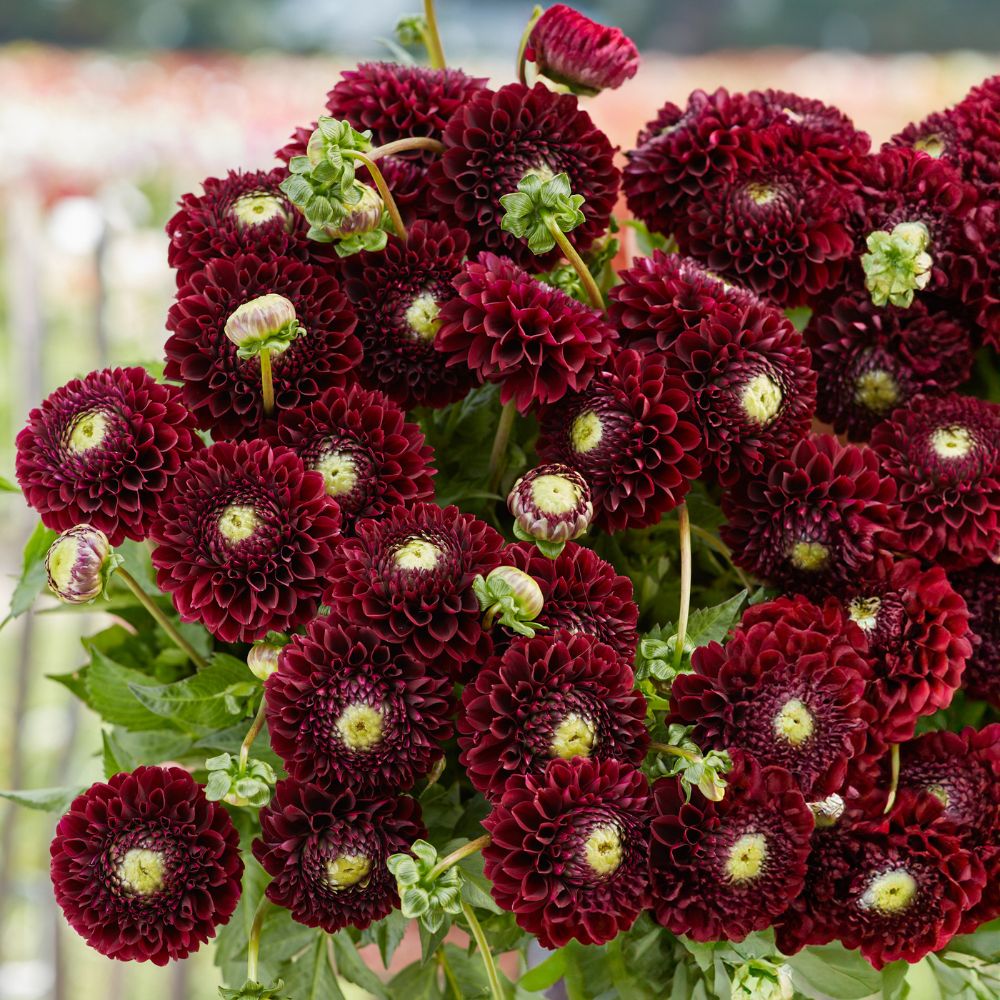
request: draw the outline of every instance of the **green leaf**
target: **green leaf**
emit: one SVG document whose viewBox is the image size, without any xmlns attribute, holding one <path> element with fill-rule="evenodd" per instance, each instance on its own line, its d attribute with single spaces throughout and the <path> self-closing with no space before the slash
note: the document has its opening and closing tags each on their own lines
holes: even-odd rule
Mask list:
<svg viewBox="0 0 1000 1000">
<path fill-rule="evenodd" d="M 559 949 L 551 954 L 543 961 L 522 975 L 516 984 L 521 988 L 530 992 L 539 992 L 552 986 L 565 975 L 566 967 L 566 949 Z"/>
<path fill-rule="evenodd" d="M 282 967 L 282 977 L 285 981 L 287 993 L 297 1000 L 344 1000 L 344 995 L 330 963 L 328 955 L 327 936 L 324 932 L 317 932 L 314 941 L 301 957 Z"/>
<path fill-rule="evenodd" d="M 410 923 L 398 909 L 394 909 L 384 918 L 372 924 L 366 931 L 362 932 L 361 939 L 362 944 L 373 943 L 377 944 L 384 967 L 388 967 L 395 952 L 402 940 Z"/>
<path fill-rule="evenodd" d="M 338 974 L 348 981 L 358 986 L 381 1000 L 391 1000 L 382 982 L 366 964 L 358 952 L 356 945 L 347 932 L 342 931 L 332 937 L 333 946 Z"/>
<path fill-rule="evenodd" d="M 747 591 L 743 589 L 740 593 L 713 607 L 694 610 L 690 616 L 686 637 L 686 645 L 698 647 L 723 640 L 734 623 L 739 620 L 742 606 L 747 597 Z"/>
<path fill-rule="evenodd" d="M 9 493 L 19 493 L 21 492 L 18 486 L 9 480 L 2 476 L 0 476 L 0 492 Z"/>
<path fill-rule="evenodd" d="M 437 964 L 416 962 L 406 967 L 390 981 L 388 989 L 391 996 L 407 1000 L 445 1000 L 446 995 L 441 989 L 438 983 L 439 970 Z"/>
<path fill-rule="evenodd" d="M 22 572 L 12 595 L 9 612 L 0 627 L 29 610 L 38 595 L 46 587 L 47 577 L 44 560 L 50 546 L 58 535 L 39 522 L 25 545 L 22 560 Z"/>
<path fill-rule="evenodd" d="M 462 898 L 472 906 L 479 909 L 483 909 L 495 914 L 504 912 L 494 901 L 490 893 L 491 882 L 484 874 L 484 860 L 480 851 L 459 861 L 456 867 L 460 869 L 464 877 L 462 887 Z"/>
<path fill-rule="evenodd" d="M 807 997 L 822 1000 L 829 997 L 835 997 L 839 1000 L 862 1000 L 878 993 L 881 987 L 881 975 L 856 951 L 848 951 L 838 943 L 810 947 L 784 960 L 791 970 L 794 986 Z"/>
<path fill-rule="evenodd" d="M 41 811 L 57 813 L 64 813 L 77 795 L 83 790 L 79 787 L 49 787 L 51 788 L 9 791 L 0 791 L 0 797 L 25 807 Z"/>
<path fill-rule="evenodd" d="M 155 684 L 151 678 L 135 670 L 125 667 L 111 659 L 99 650 L 95 649 L 86 676 L 87 701 L 104 720 L 131 730 L 161 730 L 165 728 L 164 719 L 149 710 L 137 697 L 134 691 Z"/>
</svg>

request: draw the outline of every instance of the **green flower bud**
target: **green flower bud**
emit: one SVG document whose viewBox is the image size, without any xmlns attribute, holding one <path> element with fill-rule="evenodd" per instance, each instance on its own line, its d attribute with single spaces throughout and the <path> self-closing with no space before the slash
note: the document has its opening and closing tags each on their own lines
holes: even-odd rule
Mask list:
<svg viewBox="0 0 1000 1000">
<path fill-rule="evenodd" d="M 543 608 L 544 596 L 538 583 L 526 573 L 515 567 L 506 565 L 495 568 L 485 579 L 478 575 L 472 585 L 484 614 L 483 625 L 487 630 L 495 624 L 505 625 L 519 634 L 530 636 L 544 626 L 534 621 Z"/>
<path fill-rule="evenodd" d="M 785 965 L 758 958 L 745 963 L 737 968 L 733 974 L 731 992 L 733 1000 L 792 1000 L 794 993 L 789 970 Z"/>
<path fill-rule="evenodd" d="M 108 539 L 102 531 L 89 525 L 81 524 L 62 532 L 51 545 L 45 557 L 45 565 L 49 589 L 63 602 L 69 604 L 90 604 L 104 592 L 111 575 L 122 559 L 113 553 Z"/>
<path fill-rule="evenodd" d="M 865 274 L 865 283 L 874 304 L 881 307 L 888 303 L 899 307 L 908 308 L 912 303 L 915 292 L 926 287 L 930 280 L 933 259 L 927 249 L 930 243 L 930 232 L 921 221 L 897 224 L 892 231 L 877 230 L 867 237 L 868 252 L 862 256 L 861 261 Z"/>
<path fill-rule="evenodd" d="M 238 349 L 238 356 L 244 360 L 258 356 L 265 348 L 273 353 L 280 353 L 286 350 L 293 340 L 306 332 L 297 322 L 293 303 L 279 294 L 269 293 L 242 304 L 230 315 L 225 325 L 226 336 Z"/>
<path fill-rule="evenodd" d="M 556 241 L 551 231 L 554 226 L 565 234 L 586 220 L 581 208 L 585 197 L 572 193 L 568 175 L 564 172 L 545 180 L 539 168 L 524 175 L 518 185 L 518 191 L 501 196 L 500 202 L 505 211 L 500 227 L 520 239 L 525 239 L 534 254 L 543 254 L 552 250 Z"/>
<path fill-rule="evenodd" d="M 254 676 L 264 682 L 278 667 L 278 660 L 281 650 L 280 646 L 264 641 L 254 643 L 247 655 L 247 665 Z"/>
</svg>

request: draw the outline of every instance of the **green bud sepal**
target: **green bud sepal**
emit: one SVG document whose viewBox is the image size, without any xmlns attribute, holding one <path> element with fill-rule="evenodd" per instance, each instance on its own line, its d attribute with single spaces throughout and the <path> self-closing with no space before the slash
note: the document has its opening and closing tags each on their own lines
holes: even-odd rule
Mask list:
<svg viewBox="0 0 1000 1000">
<path fill-rule="evenodd" d="M 284 982 L 279 979 L 269 985 L 260 984 L 252 980 L 247 980 L 241 988 L 235 990 L 219 987 L 219 997 L 223 1000 L 294 1000 L 284 993 Z"/>
<path fill-rule="evenodd" d="M 545 181 L 538 173 L 531 172 L 522 177 L 517 191 L 501 196 L 500 202 L 505 211 L 500 228 L 520 239 L 527 239 L 528 248 L 537 255 L 551 251 L 557 244 L 549 226 L 554 225 L 565 234 L 586 220 L 580 208 L 585 200 L 583 196 L 572 193 L 569 178 L 565 171 Z"/>
<path fill-rule="evenodd" d="M 276 780 L 275 772 L 269 764 L 252 758 L 248 760 L 245 768 L 241 768 L 239 758 L 225 753 L 206 760 L 205 765 L 209 773 L 205 790 L 206 798 L 211 801 L 226 801 L 233 805 L 259 808 L 269 803 Z"/>
<path fill-rule="evenodd" d="M 553 559 L 557 558 L 565 548 L 566 542 L 557 542 L 536 538 L 528 533 L 515 521 L 512 529 L 515 536 L 522 541 L 534 543 L 540 552 L 548 558 Z"/>
<path fill-rule="evenodd" d="M 545 627 L 534 620 L 541 611 L 544 603 L 544 597 L 538 584 L 532 577 L 513 566 L 496 567 L 486 578 L 478 574 L 471 587 L 484 613 L 483 625 L 487 630 L 498 624 L 503 625 L 520 635 L 530 637 Z"/>
</svg>

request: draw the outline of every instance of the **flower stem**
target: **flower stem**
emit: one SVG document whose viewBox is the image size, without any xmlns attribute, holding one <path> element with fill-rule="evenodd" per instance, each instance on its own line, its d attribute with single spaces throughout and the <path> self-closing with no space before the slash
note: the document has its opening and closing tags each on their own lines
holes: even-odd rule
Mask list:
<svg viewBox="0 0 1000 1000">
<path fill-rule="evenodd" d="M 437 22 L 434 4 L 434 0 L 424 0 L 425 19 L 427 24 L 427 40 L 428 54 L 432 69 L 442 69 L 446 68 L 446 63 Z"/>
<path fill-rule="evenodd" d="M 884 814 L 888 814 L 892 810 L 897 796 L 900 768 L 900 744 L 892 744 L 890 750 L 891 771 L 890 782 L 890 786 L 884 811 Z"/>
<path fill-rule="evenodd" d="M 690 604 L 692 573 L 691 527 L 687 505 L 683 503 L 678 506 L 678 526 L 680 542 L 681 568 L 681 586 L 676 643 L 674 653 L 674 670 L 679 669 L 682 661 L 687 630 Z"/>
<path fill-rule="evenodd" d="M 266 895 L 262 896 L 255 913 L 248 940 L 247 971 L 247 980 L 257 983 L 260 939 L 263 920 L 268 902 Z"/>
<path fill-rule="evenodd" d="M 239 763 L 240 773 L 245 772 L 247 763 L 252 745 L 261 731 L 265 721 L 266 698 L 262 695 L 258 710 L 252 723 L 241 745 L 239 757 Z"/>
<path fill-rule="evenodd" d="M 351 150 L 344 153 L 361 162 L 367 168 L 389 214 L 394 229 L 398 237 L 405 242 L 408 234 L 404 223 L 398 208 L 381 171 L 373 159 L 364 153 Z"/>
<path fill-rule="evenodd" d="M 152 599 L 142 588 L 132 575 L 120 566 L 114 571 L 129 588 L 140 603 L 169 637 L 189 658 L 199 670 L 206 669 L 207 663 L 181 634 Z"/>
<path fill-rule="evenodd" d="M 664 753 L 682 758 L 691 762 L 696 762 L 700 756 L 692 751 L 685 750 L 681 747 L 664 744 L 656 742 L 650 742 L 649 747 L 650 752 Z"/>
<path fill-rule="evenodd" d="M 489 464 L 489 470 L 488 491 L 492 493 L 497 492 L 503 473 L 509 440 L 517 412 L 515 402 L 511 400 L 505 404 L 502 409 L 491 452 Z"/>
<path fill-rule="evenodd" d="M 599 311 L 604 311 L 605 307 L 603 296 L 594 278 L 589 269 L 566 235 L 552 218 L 547 218 L 546 223 L 552 235 L 563 254 L 576 271 L 586 290 L 592 306 Z"/>
<path fill-rule="evenodd" d="M 516 77 L 521 84 L 527 85 L 526 70 L 526 52 L 532 30 L 543 12 L 543 8 L 539 5 L 535 5 L 530 18 L 522 34 L 519 45 L 516 62 Z"/>
<path fill-rule="evenodd" d="M 439 861 L 430 871 L 427 876 L 426 881 L 430 884 L 445 871 L 466 857 L 476 853 L 489 844 L 490 836 L 486 834 L 461 846 Z"/>
<path fill-rule="evenodd" d="M 480 924 L 469 904 L 462 900 L 462 910 L 476 944 L 484 965 L 489 982 L 492 1000 L 504 1000 L 504 996 L 491 950 L 488 942 Z"/>
<path fill-rule="evenodd" d="M 373 161 L 385 157 L 412 150 L 428 150 L 439 154 L 445 151 L 444 143 L 430 137 L 420 136 L 410 136 L 380 145 L 370 150 L 367 155 Z"/>
<path fill-rule="evenodd" d="M 263 406 L 265 415 L 270 416 L 274 410 L 274 394 L 270 352 L 270 348 L 263 348 L 260 354 L 260 364 L 262 388 Z"/>
<path fill-rule="evenodd" d="M 443 945 L 437 953 L 439 963 L 444 973 L 455 1000 L 464 1000 L 464 995 L 447 960 L 446 954 Z"/>
</svg>

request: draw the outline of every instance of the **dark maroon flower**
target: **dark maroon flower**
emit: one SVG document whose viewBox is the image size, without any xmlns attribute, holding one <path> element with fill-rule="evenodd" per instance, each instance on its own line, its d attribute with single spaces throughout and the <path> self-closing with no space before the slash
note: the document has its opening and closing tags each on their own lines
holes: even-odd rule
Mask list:
<svg viewBox="0 0 1000 1000">
<path fill-rule="evenodd" d="M 501 799 L 482 823 L 492 839 L 483 850 L 485 876 L 492 881 L 491 894 L 499 906 L 514 913 L 518 926 L 536 936 L 543 948 L 560 948 L 573 938 L 584 944 L 604 944 L 631 926 L 648 901 L 646 863 L 650 801 L 649 785 L 641 772 L 616 760 L 579 758 L 551 760 L 543 774 L 514 775 L 508 780 Z"/>
<path fill-rule="evenodd" d="M 227 923 L 239 901 L 243 869 L 238 834 L 221 803 L 207 801 L 202 788 L 180 767 L 138 767 L 133 773 L 119 773 L 105 782 L 96 783 L 75 799 L 58 824 L 51 846 L 51 876 L 57 901 L 70 925 L 99 953 L 118 960 L 150 961 L 161 966 L 173 959 L 184 959 L 215 935 L 217 926 Z"/>
<path fill-rule="evenodd" d="M 141 542 L 148 534 L 150 522 L 176 473 L 201 446 L 191 415 L 182 403 L 179 389 L 158 383 L 140 367 L 97 370 L 58 389 L 29 414 L 27 425 L 17 435 L 16 477 L 27 501 L 50 529 L 60 532 L 84 523 L 103 531 L 113 547 L 128 538 Z"/>
<path fill-rule="evenodd" d="M 554 82 L 568 86 L 573 93 L 593 95 L 604 89 L 615 89 L 636 75 L 639 64 L 639 54 L 633 42 L 619 29 L 602 25 L 563 3 L 547 8 L 535 23 L 527 40 L 525 58 L 535 64 L 537 71 Z"/>
<path fill-rule="evenodd" d="M 267 722 L 272 747 L 281 758 L 289 775 L 298 781 L 363 790 L 401 791 L 411 787 L 442 757 L 441 743 L 453 734 L 451 719 L 454 709 L 451 681 L 432 673 L 424 663 L 383 642 L 372 630 L 355 625 L 342 626 L 325 617 L 310 622 L 305 635 L 296 635 L 280 654 L 278 669 L 266 682 Z"/>
<path fill-rule="evenodd" d="M 471 587 L 476 575 L 486 575 L 501 562 L 503 538 L 487 524 L 453 506 L 443 509 L 428 503 L 418 503 L 409 508 L 391 507 L 379 520 L 365 519 L 356 523 L 356 537 L 343 540 L 327 576 L 330 584 L 325 598 L 335 619 L 371 627 L 384 641 L 398 643 L 410 655 L 455 671 L 473 669 L 490 654 L 490 635 L 482 630 L 480 605 Z"/>
<path fill-rule="evenodd" d="M 395 879 L 385 865 L 392 853 L 406 852 L 414 841 L 427 835 L 417 801 L 407 795 L 358 796 L 352 788 L 324 788 L 287 779 L 278 782 L 272 802 L 260 811 L 261 836 L 253 841 L 253 854 L 272 878 L 266 890 L 267 899 L 290 910 L 294 921 L 309 927 L 319 927 L 331 935 L 349 926 L 361 929 L 386 916 L 400 904 Z"/>
<path fill-rule="evenodd" d="M 338 283 L 325 268 L 288 258 L 246 255 L 211 262 L 182 286 L 167 318 L 166 377 L 183 382 L 183 398 L 194 414 L 199 427 L 210 429 L 216 439 L 256 438 L 264 415 L 259 359 L 240 360 L 236 347 L 225 334 L 225 323 L 240 305 L 267 294 L 279 294 L 293 304 L 298 322 L 304 329 L 285 350 L 272 358 L 275 403 L 278 411 L 303 406 L 329 388 L 348 384 L 361 358 L 361 348 L 353 332 L 358 321 Z"/>
<path fill-rule="evenodd" d="M 525 243 L 499 228 L 503 211 L 499 198 L 514 191 L 526 173 L 536 172 L 548 176 L 567 172 L 572 190 L 586 197 L 581 209 L 586 220 L 572 232 L 572 242 L 581 253 L 605 232 L 618 194 L 619 172 L 613 161 L 614 149 L 586 112 L 579 109 L 576 96 L 554 93 L 539 82 L 532 88 L 513 82 L 495 92 L 483 89 L 475 94 L 452 116 L 442 135 L 446 151 L 431 167 L 429 181 L 440 212 L 455 225 L 475 232 L 473 248 L 510 255 L 516 263 L 533 270 L 545 270 L 558 260 L 559 250 L 536 257 Z"/>
<path fill-rule="evenodd" d="M 878 709 L 877 729 L 888 742 L 899 743 L 912 737 L 917 719 L 948 706 L 959 685 L 971 649 L 968 611 L 964 601 L 953 589 L 939 565 L 923 570 L 917 558 L 895 562 L 888 556 L 876 561 L 861 581 L 848 583 L 843 603 L 852 620 L 866 633 L 873 676 L 867 697 Z"/>
<path fill-rule="evenodd" d="M 985 700 L 1000 708 L 1000 572 L 994 562 L 988 561 L 976 567 L 959 572 L 949 574 L 950 583 L 966 602 L 970 615 L 970 638 L 972 645 L 972 653 L 963 676 L 963 687 L 971 696 Z"/>
<path fill-rule="evenodd" d="M 680 378 L 667 373 L 664 360 L 654 355 L 644 357 L 632 349 L 618 352 L 582 393 L 574 394 L 541 411 L 537 452 L 544 461 L 568 465 L 581 473 L 590 487 L 595 510 L 594 524 L 612 533 L 627 528 L 641 528 L 653 524 L 679 504 L 702 469 L 696 456 L 701 444 L 700 434 L 690 415 L 691 399 Z"/>
<path fill-rule="evenodd" d="M 474 375 L 465 368 L 447 367 L 445 356 L 434 349 L 441 322 L 440 307 L 454 296 L 452 281 L 460 268 L 468 246 L 468 234 L 439 222 L 419 221 L 412 226 L 406 243 L 391 235 L 384 250 L 377 253 L 362 252 L 344 260 L 344 287 L 361 318 L 358 333 L 365 353 L 358 376 L 367 387 L 380 389 L 394 402 L 407 410 L 416 406 L 442 407 L 465 396 L 475 383 Z"/>
<path fill-rule="evenodd" d="M 956 569 L 989 559 L 1000 562 L 1000 406 L 971 397 L 953 394 L 938 398 L 919 398 L 875 427 L 871 445 L 881 461 L 882 471 L 898 483 L 898 508 L 900 519 L 897 548 Z"/>
<path fill-rule="evenodd" d="M 170 496 L 161 506 L 150 534 L 156 543 L 152 556 L 160 589 L 171 594 L 182 621 L 200 621 L 213 635 L 226 642 L 250 642 L 272 631 L 286 631 L 314 618 L 331 566 L 340 523 L 339 507 L 326 495 L 321 474 L 307 470 L 294 452 L 259 441 L 215 444 L 188 462 L 175 478 Z"/>
<path fill-rule="evenodd" d="M 975 268 L 972 276 L 963 287 L 964 299 L 982 330 L 984 341 L 1000 352 L 1000 200 L 991 200 L 982 203 L 964 222 L 964 244 L 970 247 L 975 260 Z M 968 278 L 968 272 L 963 270 L 963 277 Z"/>
<path fill-rule="evenodd" d="M 406 421 L 404 412 L 381 393 L 351 386 L 330 390 L 302 410 L 281 411 L 274 439 L 298 453 L 306 467 L 322 473 L 327 493 L 336 500 L 343 518 L 342 531 L 348 535 L 357 519 L 376 517 L 390 507 L 434 498 L 432 452 L 418 425 Z"/>
<path fill-rule="evenodd" d="M 463 690 L 463 712 L 459 719 L 460 761 L 474 787 L 493 801 L 500 797 L 511 774 L 540 774 L 552 758 L 588 757 L 597 760 L 612 759 L 638 765 L 643 760 L 649 738 L 645 723 L 646 699 L 635 689 L 631 663 L 592 636 L 561 631 L 518 639 L 500 656 L 493 656 Z"/>
<path fill-rule="evenodd" d="M 502 560 L 525 572 L 539 584 L 545 599 L 542 610 L 535 620 L 549 629 L 588 634 L 613 648 L 619 657 L 631 662 L 634 658 L 638 636 L 637 630 L 638 608 L 633 598 L 632 584 L 628 577 L 619 575 L 611 564 L 602 559 L 591 549 L 570 541 L 555 559 L 544 556 L 533 543 L 520 542 L 505 548 Z"/>
<path fill-rule="evenodd" d="M 975 348 L 967 325 L 946 310 L 929 311 L 922 301 L 916 299 L 907 310 L 889 305 L 877 309 L 867 292 L 844 295 L 813 315 L 804 333 L 819 377 L 817 416 L 853 441 L 867 441 L 874 426 L 896 409 L 918 395 L 938 395 L 955 388 L 968 378 Z"/>
<path fill-rule="evenodd" d="M 660 778 L 653 787 L 654 810 L 650 842 L 650 869 L 653 912 L 657 922 L 676 934 L 685 934 L 697 941 L 743 940 L 749 933 L 767 928 L 802 889 L 814 817 L 789 772 L 779 767 L 760 768 L 753 759 L 738 752 L 733 754 L 733 769 L 726 777 L 725 797 L 719 802 L 709 801 L 695 788 L 688 800 L 679 777 Z"/>
<path fill-rule="evenodd" d="M 866 568 L 889 540 L 893 520 L 891 506 L 896 491 L 892 479 L 882 474 L 875 453 L 851 445 L 842 446 L 831 435 L 814 435 L 801 440 L 789 457 L 773 464 L 764 477 L 736 484 L 722 499 L 728 522 L 721 530 L 722 537 L 732 551 L 737 564 L 765 580 L 790 591 L 822 596 L 850 581 Z"/>
<path fill-rule="evenodd" d="M 446 355 L 449 367 L 473 370 L 481 381 L 499 383 L 501 402 L 514 401 L 519 411 L 525 414 L 532 406 L 554 403 L 569 393 L 582 391 L 609 356 L 618 335 L 601 314 L 556 288 L 540 282 L 508 259 L 485 252 L 465 264 L 453 282 L 458 294 L 440 310 L 441 327 L 433 346 Z"/>
<path fill-rule="evenodd" d="M 877 720 L 875 709 L 864 699 L 871 671 L 863 655 L 864 639 L 831 598 L 821 609 L 801 597 L 784 598 L 751 607 L 725 646 L 715 643 L 695 649 L 692 659 L 693 672 L 678 674 L 671 687 L 671 721 L 695 725 L 693 739 L 704 749 L 738 748 L 753 756 L 762 766 L 779 766 L 789 770 L 806 799 L 820 799 L 842 788 L 849 760 L 865 750 L 867 729 Z"/>
<path fill-rule="evenodd" d="M 666 358 L 668 371 L 681 377 L 693 401 L 692 412 L 702 433 L 703 447 L 699 456 L 704 469 L 710 469 L 723 485 L 730 485 L 747 476 L 759 476 L 777 459 L 785 458 L 810 429 L 816 398 L 816 377 L 811 367 L 811 356 L 800 334 L 778 309 L 759 301 L 736 309 L 722 308 L 705 317 L 696 327 L 680 334 Z"/>
</svg>

